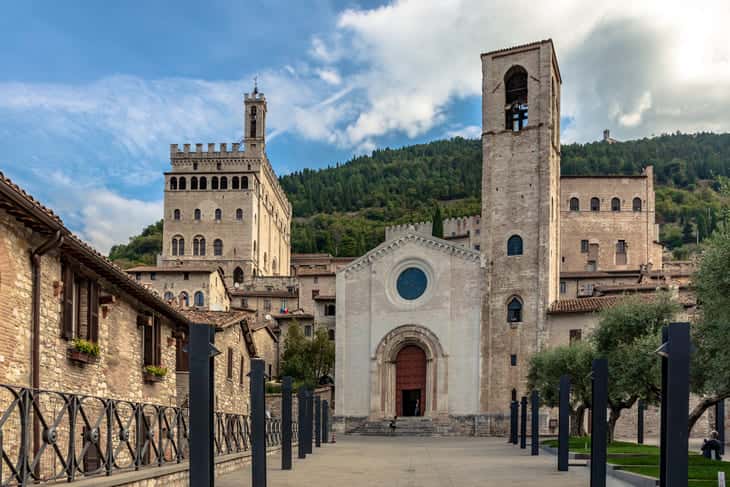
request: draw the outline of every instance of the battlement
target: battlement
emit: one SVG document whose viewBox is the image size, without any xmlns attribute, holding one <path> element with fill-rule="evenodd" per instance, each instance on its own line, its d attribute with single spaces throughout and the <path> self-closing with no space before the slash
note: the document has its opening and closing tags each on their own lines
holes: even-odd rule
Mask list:
<svg viewBox="0 0 730 487">
<path fill-rule="evenodd" d="M 245 93 L 244 96 L 245 101 L 265 101 L 266 99 L 263 93 L 261 92 L 255 91 L 252 93 Z"/>
<path fill-rule="evenodd" d="M 386 240 L 390 240 L 392 238 L 412 233 L 423 235 L 432 235 L 432 222 L 428 221 L 411 223 L 388 226 L 385 228 Z"/>
<path fill-rule="evenodd" d="M 246 154 L 240 143 L 236 142 L 231 144 L 230 151 L 227 143 L 222 143 L 218 144 L 218 151 L 215 143 L 208 143 L 206 147 L 201 143 L 196 143 L 193 151 L 191 151 L 191 144 L 183 144 L 182 150 L 178 144 L 170 144 L 170 153 L 172 157 L 219 157 L 242 156 Z"/>
</svg>

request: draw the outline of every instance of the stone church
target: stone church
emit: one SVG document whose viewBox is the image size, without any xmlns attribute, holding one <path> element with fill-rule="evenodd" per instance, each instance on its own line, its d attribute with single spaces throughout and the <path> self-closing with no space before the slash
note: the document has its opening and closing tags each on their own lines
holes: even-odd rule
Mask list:
<svg viewBox="0 0 730 487">
<path fill-rule="evenodd" d="M 615 304 L 621 292 L 641 287 L 650 292 L 668 284 L 662 268 L 662 251 L 654 218 L 654 195 L 651 166 L 641 176 L 576 177 L 560 178 L 560 114 L 561 74 L 551 39 L 482 54 L 483 177 L 481 215 L 444 221 L 444 239 L 431 236 L 431 223 L 390 227 L 385 242 L 337 272 L 336 411 L 338 426 L 345 431 L 359 431 L 393 416 L 426 416 L 442 434 L 502 434 L 506 428 L 504 420 L 510 400 L 527 393 L 526 380 L 530 356 L 541 349 L 578 340 L 598 322 L 596 311 Z"/>
</svg>

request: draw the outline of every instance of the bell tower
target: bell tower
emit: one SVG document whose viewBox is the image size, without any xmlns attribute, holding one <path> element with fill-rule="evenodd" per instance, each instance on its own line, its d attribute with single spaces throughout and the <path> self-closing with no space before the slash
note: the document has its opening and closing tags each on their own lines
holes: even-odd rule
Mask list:
<svg viewBox="0 0 730 487">
<path fill-rule="evenodd" d="M 261 155 L 265 153 L 265 127 L 267 106 L 264 94 L 258 91 L 256 83 L 252 92 L 244 95 L 244 139 L 245 149 L 247 153 L 255 155 Z"/>
<path fill-rule="evenodd" d="M 546 40 L 482 54 L 483 92 L 483 118 L 482 243 L 486 285 L 482 308 L 481 351 L 481 411 L 491 413 L 506 412 L 513 390 L 520 396 L 526 394 L 526 380 L 530 356 L 541 349 L 547 337 L 547 312 L 550 304 L 558 298 L 559 289 L 560 121 L 560 95 L 561 79 L 552 41 Z"/>
</svg>

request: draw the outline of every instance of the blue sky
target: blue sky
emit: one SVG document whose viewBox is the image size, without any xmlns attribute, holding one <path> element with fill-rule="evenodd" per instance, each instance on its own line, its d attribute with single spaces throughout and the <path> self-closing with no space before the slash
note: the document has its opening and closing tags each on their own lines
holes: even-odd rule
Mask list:
<svg viewBox="0 0 730 487">
<path fill-rule="evenodd" d="M 682 3 L 620 0 L 587 10 L 579 0 L 539 6 L 529 1 L 431 0 L 380 2 L 315 0 L 306 2 L 158 1 L 95 2 L 65 0 L 16 2 L 5 4 L 0 26 L 0 140 L 4 148 L 0 169 L 63 216 L 65 223 L 104 252 L 162 216 L 162 172 L 168 168 L 169 143 L 236 142 L 242 135 L 242 94 L 250 89 L 255 75 L 269 102 L 267 153 L 278 173 L 327 166 L 379 147 L 394 147 L 457 135 L 476 137 L 480 132 L 480 52 L 549 37 L 554 39 L 563 77 L 563 142 L 597 140 L 603 128 L 611 128 L 613 137 L 627 139 L 674 131 L 727 131 L 730 124 L 730 47 L 725 30 L 730 14 L 729 2 L 709 0 L 686 6 Z"/>
</svg>

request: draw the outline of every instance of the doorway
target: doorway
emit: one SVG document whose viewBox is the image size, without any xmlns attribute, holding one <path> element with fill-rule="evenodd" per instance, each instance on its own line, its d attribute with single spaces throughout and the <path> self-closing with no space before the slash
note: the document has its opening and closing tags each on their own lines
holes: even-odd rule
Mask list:
<svg viewBox="0 0 730 487">
<path fill-rule="evenodd" d="M 426 383 L 426 356 L 424 352 L 420 347 L 413 345 L 408 345 L 401 349 L 398 353 L 396 360 L 396 414 L 399 416 L 422 416 L 424 413 L 424 403 Z"/>
</svg>

